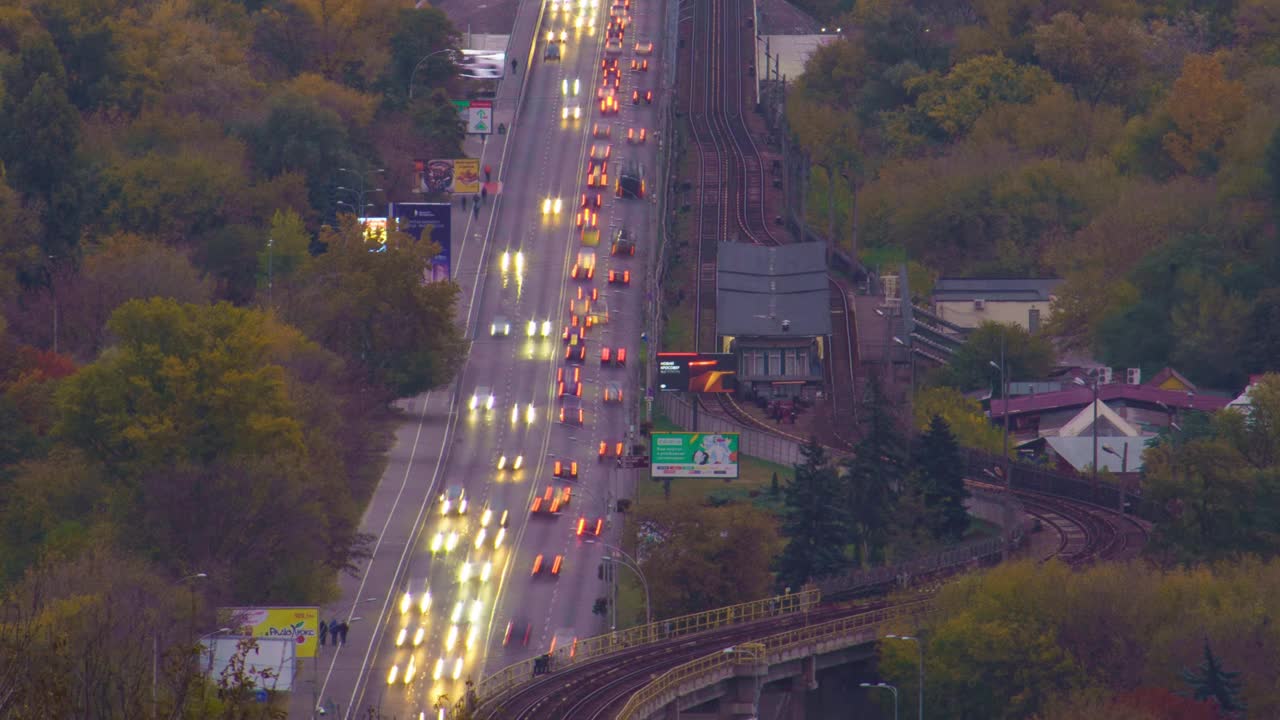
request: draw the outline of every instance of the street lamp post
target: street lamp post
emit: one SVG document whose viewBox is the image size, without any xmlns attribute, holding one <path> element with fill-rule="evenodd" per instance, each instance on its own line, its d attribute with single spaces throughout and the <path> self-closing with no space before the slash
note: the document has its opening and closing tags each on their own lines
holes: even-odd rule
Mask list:
<svg viewBox="0 0 1280 720">
<path fill-rule="evenodd" d="M 158 631 L 153 631 L 153 661 L 152 665 L 153 675 L 153 679 L 151 691 L 152 709 L 152 715 L 155 719 L 158 715 Z M 173 587 L 194 579 L 204 579 L 209 576 L 205 573 L 201 572 L 188 575 L 174 582 Z M 192 616 L 194 616 L 194 589 L 192 589 Z"/>
<path fill-rule="evenodd" d="M 366 175 L 371 174 L 385 174 L 385 169 L 379 168 L 362 173 L 345 167 L 339 167 L 338 171 L 354 176 L 359 181 L 357 187 L 351 188 L 338 185 L 337 190 L 352 193 L 356 198 L 355 209 L 358 217 L 364 214 L 366 208 L 373 204 L 365 202 L 367 194 L 373 192 L 385 192 L 384 188 L 378 187 L 370 189 L 366 187 Z"/>
<path fill-rule="evenodd" d="M 923 720 L 924 716 L 924 682 L 925 678 L 924 671 L 924 651 L 923 644 L 919 638 L 914 636 L 905 636 L 894 634 L 889 634 L 885 636 L 888 639 L 895 639 L 905 641 L 915 642 L 918 650 L 919 660 L 918 687 L 918 704 L 919 720 Z"/>
<path fill-rule="evenodd" d="M 894 719 L 898 720 L 899 716 L 898 690 L 895 686 L 882 682 L 873 684 L 864 682 L 859 687 L 868 688 L 875 688 L 887 690 L 892 693 L 894 705 Z"/>
<path fill-rule="evenodd" d="M 1097 487 L 1098 479 L 1098 416 L 1099 390 L 1098 377 L 1095 373 L 1091 385 L 1093 396 L 1093 420 L 1092 427 L 1093 449 L 1093 457 L 1092 480 L 1094 486 Z M 1076 377 L 1073 382 L 1083 387 L 1090 387 L 1090 383 L 1086 383 L 1083 379 Z"/>
<path fill-rule="evenodd" d="M 1002 341 L 1001 356 L 1001 361 L 998 365 L 993 361 L 987 362 L 990 366 L 998 370 L 1000 374 L 1001 394 L 1003 413 L 1003 452 L 1002 461 L 1004 465 L 1004 469 L 1006 488 L 1012 489 L 1011 474 L 1008 449 L 1010 414 L 1008 403 L 1008 388 L 1006 376 L 1006 363 L 1003 343 Z"/>
<path fill-rule="evenodd" d="M 419 60 L 411 72 L 407 93 L 409 100 L 413 100 L 414 80 L 416 73 L 427 60 L 437 55 L 453 52 L 452 48 L 446 48 L 428 54 Z"/>
<path fill-rule="evenodd" d="M 616 553 L 620 558 L 611 556 L 606 559 L 624 565 L 630 569 L 636 574 L 640 581 L 644 590 L 645 595 L 646 615 L 646 625 L 652 625 L 652 619 L 649 586 L 645 577 L 638 564 L 634 559 L 619 548 L 606 544 L 605 547 L 612 553 Z"/>
<path fill-rule="evenodd" d="M 1122 515 L 1125 511 L 1125 495 L 1124 482 L 1127 471 L 1127 464 L 1128 445 L 1127 441 L 1123 447 L 1123 455 L 1110 446 L 1105 444 L 1101 446 L 1102 450 L 1122 460 L 1121 474 L 1117 477 L 1118 501 L 1118 510 Z"/>
</svg>

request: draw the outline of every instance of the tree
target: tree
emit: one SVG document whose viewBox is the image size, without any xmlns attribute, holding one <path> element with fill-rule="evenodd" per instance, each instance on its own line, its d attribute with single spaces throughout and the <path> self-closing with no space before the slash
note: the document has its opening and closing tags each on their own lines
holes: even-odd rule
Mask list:
<svg viewBox="0 0 1280 720">
<path fill-rule="evenodd" d="M 272 178 L 286 172 L 297 171 L 306 175 L 310 205 L 323 216 L 332 216 L 334 187 L 352 182 L 350 177 L 342 178 L 338 168 L 352 166 L 355 155 L 349 147 L 349 138 L 345 124 L 337 113 L 320 105 L 316 100 L 291 93 L 283 93 L 270 99 L 265 122 L 249 131 L 248 138 L 254 163 L 265 177 Z"/>
<path fill-rule="evenodd" d="M 1123 104 L 1131 101 L 1132 88 L 1141 82 L 1145 62 L 1143 52 L 1148 43 L 1146 34 L 1137 20 L 1085 12 L 1083 18 L 1069 12 L 1062 12 L 1053 16 L 1047 24 L 1036 27 L 1032 34 L 1036 54 L 1043 65 L 1060 81 L 1071 86 L 1076 98 L 1092 105 L 1107 101 Z"/>
<path fill-rule="evenodd" d="M 961 447 L 976 449 L 995 454 L 1003 452 L 1003 438 L 1001 428 L 994 426 L 986 416 L 978 402 L 970 399 L 954 388 L 939 386 L 935 387 L 922 387 L 916 391 L 912 404 L 915 430 L 923 431 L 930 426 L 934 417 L 940 417 L 946 422 Z"/>
<path fill-rule="evenodd" d="M 1244 322 L 1241 353 L 1245 372 L 1252 373 L 1262 372 L 1276 368 L 1276 358 L 1280 358 L 1280 288 L 1270 288 L 1260 293 L 1253 301 Z"/>
<path fill-rule="evenodd" d="M 921 495 L 926 513 L 924 521 L 933 537 L 939 540 L 956 541 L 962 538 L 969 528 L 970 520 L 964 501 L 969 497 L 964 481 L 966 464 L 948 424 L 940 416 L 934 415 L 929 427 L 913 448 L 913 466 L 912 480 L 915 491 Z"/>
<path fill-rule="evenodd" d="M 1166 103 L 1167 110 L 1176 128 L 1163 136 L 1164 149 L 1186 172 L 1195 174 L 1216 167 L 1216 156 L 1228 134 L 1244 116 L 1249 104 L 1243 83 L 1227 79 L 1221 62 L 1216 55 L 1192 55 L 1185 60 L 1182 73 L 1174 84 Z"/>
<path fill-rule="evenodd" d="M 1182 678 L 1192 689 L 1196 700 L 1213 699 L 1223 711 L 1230 713 L 1240 713 L 1246 710 L 1246 704 L 1240 698 L 1240 671 L 1226 671 L 1213 652 L 1207 639 L 1204 643 L 1204 660 L 1197 670 L 1183 669 Z"/>
<path fill-rule="evenodd" d="M 458 114 L 456 107 L 451 103 L 447 94 L 443 89 L 436 89 L 427 94 L 416 95 L 410 110 L 415 128 L 425 143 L 438 155 L 455 156 L 461 153 L 462 143 L 465 137 L 465 127 Z"/>
<path fill-rule="evenodd" d="M 387 397 L 409 397 L 452 381 L 468 347 L 455 320 L 458 286 L 451 282 L 423 283 L 424 273 L 439 247 L 427 241 L 415 242 L 407 235 L 391 232 L 384 252 L 372 252 L 354 220 L 348 219 L 340 229 L 322 231 L 321 239 L 329 248 L 299 274 L 299 291 L 288 306 L 283 307 L 284 314 L 318 342 L 364 372 L 367 381 Z"/>
<path fill-rule="evenodd" d="M 928 118 L 940 138 L 954 138 L 964 135 L 987 109 L 999 103 L 1026 103 L 1053 87 L 1052 78 L 1043 70 L 1037 67 L 1020 65 L 1000 55 L 987 55 L 969 59 L 955 65 L 945 75 L 934 72 L 906 82 L 907 89 L 916 95 L 916 110 Z"/>
<path fill-rule="evenodd" d="M 874 378 L 869 387 L 870 398 L 864 405 L 866 421 L 862 439 L 855 446 L 852 457 L 842 462 L 842 468 L 845 472 L 844 501 L 848 521 L 846 541 L 852 545 L 855 563 L 866 566 L 881 560 L 890 535 L 893 517 L 892 509 L 899 494 L 903 491 L 908 457 L 905 439 L 895 425 L 879 383 Z"/>
<path fill-rule="evenodd" d="M 1044 377 L 1051 368 L 1055 355 L 1052 344 L 1043 336 L 1033 335 L 1018 325 L 985 322 L 970 333 L 961 347 L 953 354 L 949 363 L 938 376 L 939 381 L 963 391 L 969 391 L 990 386 L 995 397 L 1004 392 L 1000 386 L 1000 366 L 1003 351 L 1006 381 Z"/>
<path fill-rule="evenodd" d="M 457 47 L 460 37 L 447 15 L 435 6 L 424 6 L 419 8 L 401 9 L 394 25 L 396 29 L 390 40 L 391 61 L 388 70 L 386 94 L 392 98 L 407 98 L 411 81 L 414 95 L 428 94 L 431 89 L 442 87 L 456 76 L 457 70 L 450 53 L 440 51 Z"/>
<path fill-rule="evenodd" d="M 642 505 L 630 521 L 657 541 L 642 542 L 638 552 L 651 594 L 652 609 L 655 617 L 672 617 L 759 598 L 769 595 L 774 582 L 768 563 L 760 560 L 775 557 L 781 544 L 776 523 L 767 512 L 747 504 L 735 503 L 715 508 L 686 501 Z"/>
<path fill-rule="evenodd" d="M 845 563 L 844 548 L 847 542 L 848 530 L 846 509 L 839 501 L 841 494 L 840 483 L 824 449 L 814 437 L 800 449 L 803 461 L 795 466 L 795 476 L 783 489 L 785 512 L 781 531 L 786 540 L 786 546 L 777 560 L 778 587 L 797 590 L 810 579 L 830 574 L 842 568 Z"/>
<path fill-rule="evenodd" d="M 302 218 L 292 210 L 277 211 L 272 218 L 267 244 L 258 252 L 259 268 L 259 285 L 264 287 L 268 282 L 290 287 L 290 281 L 299 273 L 303 272 L 311 259 L 310 251 L 311 235 L 307 231 Z"/>
</svg>

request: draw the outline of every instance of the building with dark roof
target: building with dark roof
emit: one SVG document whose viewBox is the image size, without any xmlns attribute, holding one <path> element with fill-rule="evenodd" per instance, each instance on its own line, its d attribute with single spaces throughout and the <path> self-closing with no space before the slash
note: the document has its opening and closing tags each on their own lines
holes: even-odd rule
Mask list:
<svg viewBox="0 0 1280 720">
<path fill-rule="evenodd" d="M 1037 332 L 1050 315 L 1056 291 L 1063 281 L 1057 278 L 956 278 L 942 277 L 935 283 L 931 298 L 933 313 L 945 321 L 966 328 L 974 328 L 985 322 L 995 322 L 1019 325 L 1032 332 Z"/>
<path fill-rule="evenodd" d="M 822 364 L 832 331 L 825 243 L 802 243 L 772 247 L 740 243 L 720 243 L 718 250 L 716 321 L 717 348 L 738 355 L 738 380 L 741 391 L 766 397 L 814 397 L 824 384 Z"/>
</svg>

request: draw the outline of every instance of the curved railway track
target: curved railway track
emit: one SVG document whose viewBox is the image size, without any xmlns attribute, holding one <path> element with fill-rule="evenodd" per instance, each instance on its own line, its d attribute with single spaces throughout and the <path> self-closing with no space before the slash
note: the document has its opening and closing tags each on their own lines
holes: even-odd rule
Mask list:
<svg viewBox="0 0 1280 720">
<path fill-rule="evenodd" d="M 754 62 L 754 23 L 747 25 L 754 7 L 744 0 L 710 0 L 696 4 L 692 24 L 687 105 L 691 131 L 698 156 L 697 259 L 694 335 L 697 350 L 714 351 L 715 334 L 717 242 L 734 241 L 777 246 L 785 241 L 774 235 L 766 216 L 764 160 L 742 112 L 754 80 L 741 70 Z M 848 291 L 837 277 L 828 273 L 833 334 L 823 367 L 833 420 L 853 420 L 856 350 Z M 756 427 L 770 433 L 787 435 L 751 417 L 730 399 L 718 399 L 724 415 L 745 426 Z M 849 441 L 837 433 L 835 437 L 847 446 Z"/>
<path fill-rule="evenodd" d="M 870 612 L 890 605 L 886 600 L 853 606 L 829 604 L 808 613 L 797 613 L 688 636 L 617 652 L 529 683 L 482 711 L 478 717 L 507 720 L 605 720 L 614 717 L 631 695 L 670 668 L 742 642 L 760 639 L 789 629 Z M 1142 521 L 1090 503 L 1035 491 L 1013 490 L 1026 512 L 1059 534 L 1060 541 L 1053 557 L 1077 567 L 1096 561 L 1127 559 L 1136 555 L 1149 530 Z M 931 595 L 937 584 L 929 578 L 929 584 L 919 589 L 922 594 Z M 991 492 L 1005 491 L 1000 485 L 973 483 Z"/>
</svg>

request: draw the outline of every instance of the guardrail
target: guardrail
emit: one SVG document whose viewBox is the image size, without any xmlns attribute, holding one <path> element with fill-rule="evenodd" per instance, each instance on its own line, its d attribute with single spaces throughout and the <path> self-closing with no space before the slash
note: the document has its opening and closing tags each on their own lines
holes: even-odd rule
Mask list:
<svg viewBox="0 0 1280 720">
<path fill-rule="evenodd" d="M 853 570 L 812 580 L 827 599 L 844 596 L 854 596 L 879 590 L 890 585 L 897 585 L 902 588 L 907 587 L 912 579 L 921 576 L 934 576 L 970 566 L 1001 555 L 1012 545 L 1016 545 L 1018 534 L 1007 540 L 1003 535 L 970 543 L 966 545 L 890 566 Z"/>
<path fill-rule="evenodd" d="M 902 620 L 910 618 L 918 622 L 932 611 L 932 602 L 926 600 L 858 614 L 816 625 L 793 629 L 750 643 L 746 643 L 702 657 L 674 668 L 647 685 L 632 696 L 617 716 L 617 720 L 642 720 L 680 696 L 732 676 L 732 666 L 780 660 L 785 653 L 827 642 L 848 640 L 846 647 L 874 640 L 888 630 L 899 630 Z"/>
<path fill-rule="evenodd" d="M 571 648 L 559 648 L 551 655 L 548 670 L 554 672 L 618 651 L 728 626 L 800 612 L 809 612 L 818 606 L 821 600 L 821 592 L 816 589 L 802 591 L 663 620 L 582 640 L 577 643 L 576 651 L 571 652 Z M 486 702 L 533 680 L 536 657 L 506 667 L 482 679 L 474 688 L 474 693 L 479 702 Z"/>
</svg>

